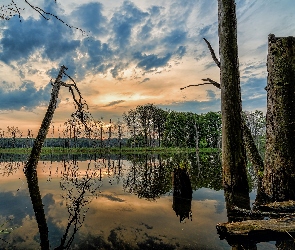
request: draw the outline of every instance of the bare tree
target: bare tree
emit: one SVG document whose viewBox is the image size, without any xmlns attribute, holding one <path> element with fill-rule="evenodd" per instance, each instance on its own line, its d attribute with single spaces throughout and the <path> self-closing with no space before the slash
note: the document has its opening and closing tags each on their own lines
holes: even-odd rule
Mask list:
<svg viewBox="0 0 295 250">
<path fill-rule="evenodd" d="M 45 216 L 44 209 L 42 203 L 41 195 L 39 189 L 37 174 L 37 167 L 43 145 L 51 123 L 55 110 L 56 110 L 58 97 L 61 86 L 68 87 L 70 92 L 71 92 L 77 109 L 72 115 L 73 116 L 79 118 L 84 125 L 86 129 L 90 129 L 89 123 L 90 119 L 89 113 L 87 111 L 88 107 L 82 97 L 80 92 L 73 79 L 65 73 L 66 68 L 65 66 L 61 66 L 59 73 L 54 83 L 52 83 L 53 88 L 51 94 L 51 98 L 48 106 L 47 111 L 44 117 L 36 139 L 35 140 L 29 157 L 24 168 L 29 190 L 32 203 L 39 229 L 41 242 L 40 243 L 41 249 L 49 249 L 48 233 L 48 229 Z M 62 81 L 63 76 L 68 76 L 73 82 L 69 84 Z M 79 93 L 77 99 L 75 92 Z"/>
</svg>

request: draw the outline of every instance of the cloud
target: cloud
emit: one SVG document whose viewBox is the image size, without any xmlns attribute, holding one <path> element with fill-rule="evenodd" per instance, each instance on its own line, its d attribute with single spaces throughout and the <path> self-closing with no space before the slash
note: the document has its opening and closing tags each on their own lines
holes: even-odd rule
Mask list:
<svg viewBox="0 0 295 250">
<path fill-rule="evenodd" d="M 159 57 L 159 56 L 154 54 L 148 55 L 137 52 L 138 53 L 134 53 L 134 58 L 139 60 L 138 64 L 137 62 L 137 67 L 144 69 L 146 71 L 148 71 L 152 69 L 157 69 L 158 67 L 162 67 L 167 66 L 168 61 L 171 59 L 172 54 L 170 53 L 163 57 Z"/>
<path fill-rule="evenodd" d="M 113 15 L 109 17 L 103 15 L 104 6 L 100 3 L 90 2 L 77 7 L 73 12 L 66 14 L 55 4 L 49 4 L 43 8 L 56 14 L 63 20 L 70 24 L 72 16 L 79 17 L 79 24 L 83 29 L 92 31 L 89 37 L 80 39 L 76 38 L 74 31 L 61 22 L 52 17 L 49 21 L 42 19 L 27 18 L 20 23 L 18 18 L 14 18 L 7 22 L 7 28 L 3 31 L 0 43 L 2 47 L 0 54 L 0 60 L 11 66 L 14 60 L 22 67 L 27 67 L 28 60 L 47 61 L 57 65 L 66 65 L 69 69 L 69 74 L 77 79 L 82 80 L 89 74 L 97 74 L 110 75 L 118 80 L 123 79 L 124 71 L 136 66 L 144 73 L 150 72 L 157 68 L 170 66 L 169 61 L 173 59 L 175 64 L 187 54 L 187 31 L 182 28 L 175 27 L 171 24 L 172 20 L 168 5 L 166 9 L 161 6 L 151 6 L 144 11 L 129 1 L 124 1 L 120 7 L 113 10 Z M 47 71 L 50 77 L 56 77 L 56 69 L 52 68 Z M 21 78 L 27 78 L 24 73 Z M 173 11 L 177 11 L 176 5 Z"/>
<path fill-rule="evenodd" d="M 119 10 L 120 11 L 115 12 L 111 20 L 114 36 L 113 42 L 118 46 L 122 48 L 126 47 L 130 42 L 132 31 L 135 25 L 136 25 L 142 22 L 142 20 L 149 14 L 142 11 L 138 8 L 131 2 L 127 1 L 125 1 Z"/>
<path fill-rule="evenodd" d="M 249 78 L 245 83 L 241 84 L 243 105 L 243 110 L 246 110 L 251 111 L 257 109 L 261 109 L 265 110 L 266 106 L 266 96 L 267 94 L 265 89 L 264 89 L 267 83 L 267 79 L 265 78 Z"/>
<path fill-rule="evenodd" d="M 104 106 L 105 107 L 109 107 L 114 106 L 121 103 L 125 102 L 125 100 L 116 100 L 118 101 L 113 101 Z"/>
<path fill-rule="evenodd" d="M 1 85 L 6 85 L 6 82 L 2 81 L 0 85 L 0 110 L 19 110 L 22 108 L 29 110 L 38 106 L 42 105 L 47 104 L 50 98 L 51 85 L 49 84 L 43 88 L 37 89 L 34 83 L 30 81 L 24 81 L 19 88 L 10 90 L 4 89 Z"/>
<path fill-rule="evenodd" d="M 91 3 L 84 4 L 78 7 L 72 14 L 73 15 L 79 20 L 78 25 L 82 27 L 86 32 L 89 31 L 94 35 L 103 35 L 107 33 L 106 26 L 107 19 L 102 13 L 103 9 L 103 5 L 101 3 L 95 2 L 89 2 Z"/>
<path fill-rule="evenodd" d="M 16 76 L 11 80 L 6 79 L 6 75 L 0 70 L 1 78 L 11 83 L 15 82 L 17 86 L 26 83 L 23 90 L 11 87 L 9 91 L 12 100 L 22 93 L 28 93 L 24 89 L 32 87 L 31 92 L 36 95 L 36 101 L 30 101 L 20 97 L 20 101 L 10 105 L 11 109 L 30 108 L 42 104 L 42 95 L 37 96 L 46 90 L 37 88 L 34 82 L 43 85 L 47 76 L 55 78 L 62 63 L 70 69 L 66 72 L 76 80 L 92 86 L 101 87 L 99 79 L 103 78 L 111 85 L 113 80 L 125 80 L 120 82 L 133 88 L 135 83 L 142 88 L 155 86 L 154 81 L 147 84 L 140 84 L 148 81 L 153 78 L 164 85 L 176 82 L 175 78 L 185 81 L 192 82 L 196 79 L 216 74 L 216 65 L 212 60 L 207 47 L 202 38 L 206 37 L 210 42 L 218 58 L 218 40 L 217 5 L 216 1 L 185 0 L 181 2 L 173 0 L 167 2 L 159 1 L 146 2 L 142 1 L 119 1 L 115 3 L 87 1 L 77 3 L 64 11 L 60 7 L 62 3 L 56 4 L 52 1 L 44 1 L 45 9 L 57 15 L 69 24 L 73 24 L 90 32 L 87 37 L 52 18 L 48 21 L 41 18 L 24 18 L 20 24 L 18 16 L 4 23 L 0 40 L 0 59 Z M 237 0 L 239 56 L 244 108 L 253 108 L 255 103 L 260 107 L 265 101 L 265 85 L 261 81 L 266 75 L 267 34 L 271 32 L 281 36 L 285 36 L 294 33 L 292 8 L 285 8 L 287 2 L 293 6 L 295 2 L 288 1 L 281 5 L 257 1 L 245 0 Z M 213 109 L 219 109 L 219 101 L 214 99 L 213 92 L 207 92 L 207 96 L 213 99 L 207 102 L 177 102 L 178 97 L 170 107 L 199 112 L 203 112 L 212 105 Z M 7 90 L 4 86 L 0 84 L 0 94 L 9 102 Z M 155 91 L 151 90 L 148 98 L 154 98 Z M 8 107 L 0 100 L 1 109 Z M 109 105 L 116 105 L 111 98 Z M 196 64 L 195 71 L 191 70 L 193 64 Z M 98 98 L 97 92 L 90 97 Z M 264 85 L 258 87 L 254 84 L 260 84 Z M 274 15 L 277 11 L 282 14 Z M 201 95 L 206 95 L 204 90 Z M 124 99 L 119 96 L 118 100 Z M 184 85 L 179 82 L 180 87 Z"/>
<path fill-rule="evenodd" d="M 186 54 L 187 50 L 185 46 L 179 46 L 176 52 L 175 51 L 175 55 L 177 55 L 177 59 L 180 59 L 178 60 L 182 59 L 182 57 Z"/>
<path fill-rule="evenodd" d="M 211 99 L 213 100 L 205 101 L 192 101 L 180 102 L 176 102 L 166 105 L 158 105 L 160 108 L 169 110 L 173 110 L 181 112 L 185 112 L 202 113 L 206 113 L 210 111 L 220 111 L 221 109 L 220 105 L 221 103 L 220 99 Z"/>
<path fill-rule="evenodd" d="M 1 216 L 7 217 L 11 215 L 15 216 L 14 217 L 14 222 L 17 224 L 22 225 L 22 221 L 25 216 L 28 215 L 33 216 L 34 214 L 31 201 L 26 191 L 18 191 L 15 195 L 11 192 L 1 192 L 0 195 L 0 199 L 6 202 L 1 202 L 0 205 L 0 212 Z"/>
<path fill-rule="evenodd" d="M 210 90 L 207 90 L 207 97 L 211 100 L 212 99 L 216 99 L 216 95 L 214 91 Z"/>
<path fill-rule="evenodd" d="M 28 58 L 36 51 L 43 51 L 42 55 L 51 60 L 56 60 L 75 50 L 80 45 L 80 41 L 71 38 L 72 30 L 59 21 L 54 19 L 47 21 L 42 19 L 36 20 L 32 18 L 22 20 L 21 24 L 17 16 L 7 22 L 7 27 L 3 32 L 0 42 L 2 49 L 0 53 L 0 60 L 8 64 L 12 61 L 16 61 Z"/>
<path fill-rule="evenodd" d="M 183 44 L 185 42 L 187 34 L 187 32 L 179 29 L 174 29 L 176 30 L 172 30 L 163 40 L 163 43 L 167 44 L 168 46 L 172 46 L 174 47 Z"/>
<path fill-rule="evenodd" d="M 145 78 L 139 83 L 144 83 L 150 81 L 150 78 Z"/>
</svg>

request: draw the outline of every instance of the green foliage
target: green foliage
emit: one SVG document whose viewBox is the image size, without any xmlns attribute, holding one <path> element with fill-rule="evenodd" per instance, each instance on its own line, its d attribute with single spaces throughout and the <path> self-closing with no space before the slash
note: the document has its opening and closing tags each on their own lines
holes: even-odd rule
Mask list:
<svg viewBox="0 0 295 250">
<path fill-rule="evenodd" d="M 172 111 L 168 114 L 165 126 L 165 130 L 164 137 L 163 141 L 164 145 L 171 147 L 177 146 L 184 147 L 196 147 L 197 145 L 201 148 L 216 148 L 220 147 L 221 131 L 221 116 L 220 112 L 209 112 L 206 114 L 202 114 L 200 115 L 189 112 L 180 112 Z"/>
<path fill-rule="evenodd" d="M 221 142 L 220 144 L 221 138 L 221 123 L 222 125 L 221 116 L 221 112 L 207 112 L 209 113 L 199 115 L 199 127 L 198 125 L 199 131 L 199 140 L 205 142 L 203 147 L 216 148 L 220 148 L 221 146 Z"/>
</svg>

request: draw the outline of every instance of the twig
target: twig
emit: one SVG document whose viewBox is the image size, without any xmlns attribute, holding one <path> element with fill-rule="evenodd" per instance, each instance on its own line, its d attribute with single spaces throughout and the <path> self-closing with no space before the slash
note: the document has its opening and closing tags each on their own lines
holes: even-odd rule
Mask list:
<svg viewBox="0 0 295 250">
<path fill-rule="evenodd" d="M 208 40 L 205 38 L 203 38 L 207 45 L 209 49 L 213 59 L 217 66 L 220 68 L 220 61 L 218 60 L 212 47 Z"/>
<path fill-rule="evenodd" d="M 295 240 L 293 236 L 286 230 L 285 231 L 293 240 L 295 243 Z"/>
</svg>

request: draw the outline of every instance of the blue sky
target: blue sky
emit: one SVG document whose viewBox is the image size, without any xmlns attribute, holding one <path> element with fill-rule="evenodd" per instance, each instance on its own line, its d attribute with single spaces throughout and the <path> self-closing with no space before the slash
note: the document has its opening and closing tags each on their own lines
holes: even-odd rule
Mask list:
<svg viewBox="0 0 295 250">
<path fill-rule="evenodd" d="M 95 119 L 116 120 L 121 117 L 123 112 L 142 104 L 153 103 L 165 109 L 201 113 L 220 110 L 220 91 L 213 86 L 207 85 L 179 90 L 186 85 L 201 83 L 202 78 L 209 77 L 219 82 L 219 70 L 213 61 L 205 43 L 201 38 L 205 37 L 210 42 L 218 56 L 217 0 L 187 0 L 111 1 L 107 0 L 99 1 L 58 0 L 34 1 L 34 4 L 59 17 L 68 24 L 78 28 L 71 28 L 52 17 L 47 21 L 25 4 L 23 0 L 16 1 L 21 8 L 21 18 L 17 15 L 8 21 L 0 19 L 0 109 L 1 127 L 14 126 L 25 129 L 30 128 L 37 129 L 44 115 L 51 92 L 50 79 L 55 79 L 60 66 L 64 64 L 68 69 L 67 73 L 74 78 Z M 295 0 L 237 0 L 237 5 L 239 56 L 243 105 L 244 110 L 266 110 L 266 93 L 265 89 L 267 74 L 266 63 L 268 34 L 272 33 L 278 36 L 295 36 Z M 64 123 L 75 109 L 67 89 L 63 89 L 60 94 L 59 105 L 54 118 L 56 124 Z M 4 0 L 4 4 L 9 4 L 11 0 Z"/>
</svg>

